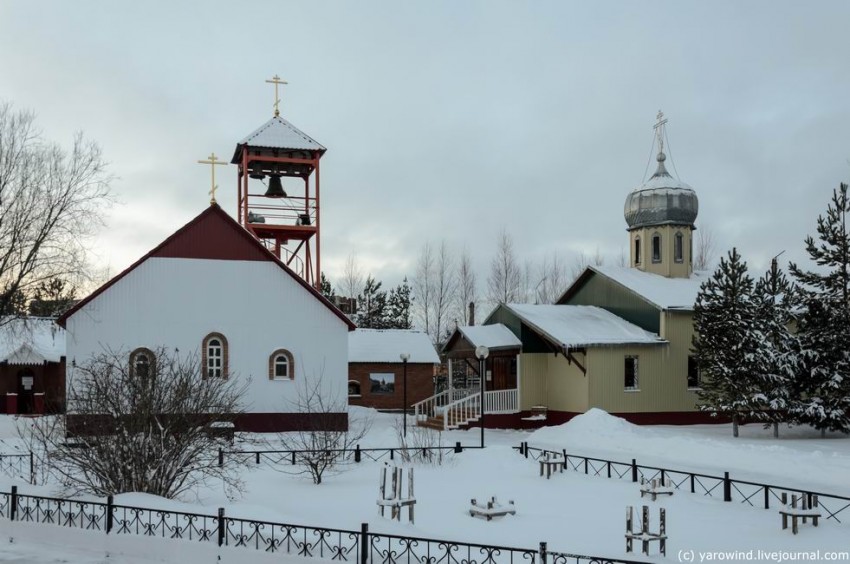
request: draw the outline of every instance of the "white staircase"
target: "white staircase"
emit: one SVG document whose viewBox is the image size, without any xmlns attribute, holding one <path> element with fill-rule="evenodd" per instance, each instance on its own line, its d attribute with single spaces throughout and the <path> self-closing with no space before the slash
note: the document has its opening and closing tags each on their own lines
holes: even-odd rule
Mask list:
<svg viewBox="0 0 850 564">
<path fill-rule="evenodd" d="M 459 428 L 480 419 L 481 411 L 481 394 L 468 389 L 453 389 L 430 397 L 414 405 L 415 419 L 418 425 L 439 430 L 446 430 Z M 518 412 L 518 394 L 516 389 L 485 392 L 485 414 L 506 414 Z"/>
</svg>

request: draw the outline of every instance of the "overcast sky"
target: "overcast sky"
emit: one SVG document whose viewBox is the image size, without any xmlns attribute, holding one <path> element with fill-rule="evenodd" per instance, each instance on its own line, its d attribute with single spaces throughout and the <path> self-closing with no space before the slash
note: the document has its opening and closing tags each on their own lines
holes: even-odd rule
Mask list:
<svg viewBox="0 0 850 564">
<path fill-rule="evenodd" d="M 390 285 L 413 273 L 422 243 L 444 239 L 457 249 L 465 245 L 473 254 L 482 280 L 501 227 L 512 233 L 520 258 L 537 261 L 545 254 L 601 251 L 613 263 L 627 245 L 623 208 L 626 195 L 644 180 L 656 111 L 666 112 L 672 160 L 679 177 L 696 189 L 701 204 L 697 225 L 710 227 L 723 251 L 736 245 L 751 265 L 760 269 L 781 250 L 792 260 L 805 260 L 802 244 L 838 183 L 850 178 L 850 42 L 847 37 L 849 2 L 464 2 L 287 2 L 0 1 L 0 99 L 35 111 L 45 136 L 67 144 L 78 129 L 101 144 L 117 178 L 114 187 L 119 200 L 94 248 L 97 261 L 117 273 L 208 206 L 209 169 L 194 162 L 213 151 L 229 159 L 237 142 L 272 116 L 273 89 L 263 81 L 276 73 L 291 83 L 283 90 L 282 116 L 329 148 L 322 162 L 323 268 L 335 280 L 348 254 L 356 253 L 365 268 Z M 233 214 L 236 200 L 236 166 L 219 168 L 220 204 Z"/>
</svg>

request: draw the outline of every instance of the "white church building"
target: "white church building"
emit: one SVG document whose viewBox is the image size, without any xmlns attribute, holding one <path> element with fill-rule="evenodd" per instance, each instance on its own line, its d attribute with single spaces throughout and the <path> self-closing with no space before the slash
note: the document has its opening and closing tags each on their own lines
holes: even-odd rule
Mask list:
<svg viewBox="0 0 850 564">
<path fill-rule="evenodd" d="M 198 355 L 201 369 L 209 377 L 234 378 L 249 381 L 244 402 L 246 413 L 237 418 L 237 430 L 267 432 L 309 428 L 315 418 L 298 410 L 295 404 L 300 387 L 320 385 L 326 402 L 338 400 L 339 410 L 331 419 L 333 427 L 347 429 L 348 333 L 355 325 L 337 308 L 264 246 L 255 236 L 214 203 L 123 272 L 92 293 L 57 321 L 67 332 L 66 356 L 71 386 L 74 366 L 107 350 L 126 352 L 129 362 L 135 362 L 138 355 L 150 355 L 159 347 Z"/>
</svg>

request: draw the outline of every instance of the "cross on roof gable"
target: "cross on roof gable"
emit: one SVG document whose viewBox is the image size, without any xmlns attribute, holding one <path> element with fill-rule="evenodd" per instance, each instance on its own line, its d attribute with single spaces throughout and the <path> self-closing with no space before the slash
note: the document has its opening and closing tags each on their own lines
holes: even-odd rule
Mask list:
<svg viewBox="0 0 850 564">
<path fill-rule="evenodd" d="M 67 319 L 88 303 L 151 257 L 198 259 L 254 261 L 267 261 L 275 263 L 287 274 L 318 299 L 352 330 L 356 327 L 353 322 L 317 290 L 296 274 L 268 250 L 252 235 L 216 204 L 213 204 L 121 273 L 110 280 L 58 318 L 57 323 L 64 328 Z"/>
</svg>

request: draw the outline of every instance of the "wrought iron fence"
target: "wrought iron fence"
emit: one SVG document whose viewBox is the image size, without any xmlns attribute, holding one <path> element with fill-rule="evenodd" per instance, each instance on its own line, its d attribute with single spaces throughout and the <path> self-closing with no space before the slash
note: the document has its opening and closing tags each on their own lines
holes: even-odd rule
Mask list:
<svg viewBox="0 0 850 564">
<path fill-rule="evenodd" d="M 820 508 L 825 512 L 824 518 L 838 523 L 850 522 L 850 497 L 841 496 L 792 487 L 767 484 L 731 478 L 729 472 L 724 472 L 723 476 L 712 475 L 638 464 L 634 458 L 629 462 L 615 461 L 567 453 L 564 448 L 560 451 L 530 447 L 527 442 L 522 442 L 519 447 L 514 447 L 522 455 L 536 460 L 555 457 L 562 462 L 563 469 L 582 473 L 593 476 L 600 476 L 615 479 L 625 479 L 635 482 L 654 479 L 669 480 L 674 489 L 710 497 L 722 498 L 726 502 L 736 502 L 750 506 L 768 509 L 781 503 L 782 494 L 806 495 L 810 502 L 813 496 L 817 496 Z"/>
<path fill-rule="evenodd" d="M 398 457 L 401 458 L 426 460 L 452 453 L 460 453 L 468 449 L 480 449 L 480 446 L 465 446 L 458 442 L 452 446 L 410 447 L 378 448 L 360 448 L 359 444 L 356 448 L 346 449 L 302 450 L 275 450 L 271 449 L 253 450 L 228 450 L 220 448 L 218 455 L 218 466 L 224 466 L 225 457 L 236 457 L 241 463 L 267 464 L 276 465 L 285 464 L 294 465 L 298 463 L 299 457 L 325 454 L 329 457 L 334 457 L 339 463 L 361 463 L 364 459 L 373 461 L 386 460 L 394 460 Z"/>
<path fill-rule="evenodd" d="M 31 484 L 35 484 L 35 477 L 34 454 L 31 452 L 25 453 L 6 454 L 0 453 L 0 473 L 12 478 L 29 482 Z"/>
<path fill-rule="evenodd" d="M 368 524 L 362 523 L 360 531 L 252 520 L 226 516 L 224 508 L 219 508 L 216 515 L 201 514 L 115 504 L 113 497 L 109 496 L 106 503 L 20 494 L 14 485 L 9 492 L 0 492 L 0 517 L 10 520 L 99 531 L 106 534 L 133 535 L 211 543 L 223 546 L 364 564 L 642 564 L 635 561 L 547 551 L 547 543 L 540 543 L 539 549 L 496 546 L 456 541 L 394 535 L 370 532 Z"/>
</svg>

